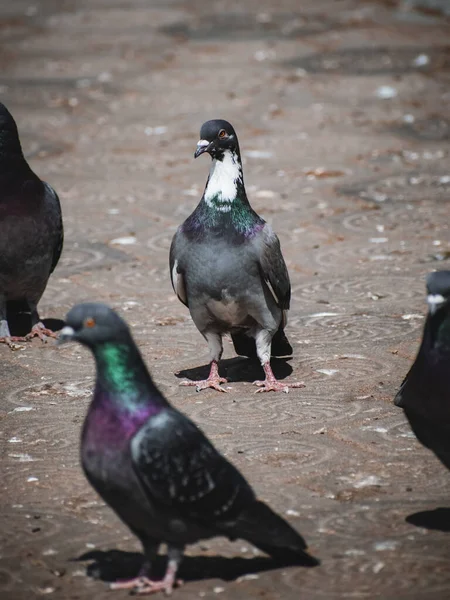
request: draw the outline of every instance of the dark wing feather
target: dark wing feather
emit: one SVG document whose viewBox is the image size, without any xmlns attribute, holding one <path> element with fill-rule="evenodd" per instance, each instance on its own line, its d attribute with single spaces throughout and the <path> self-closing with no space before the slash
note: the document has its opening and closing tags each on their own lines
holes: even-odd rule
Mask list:
<svg viewBox="0 0 450 600">
<path fill-rule="evenodd" d="M 50 273 L 52 273 L 58 264 L 62 251 L 64 239 L 64 233 L 61 207 L 59 197 L 53 188 L 45 182 L 43 182 L 44 184 L 46 199 L 54 204 L 54 209 L 57 213 L 57 220 L 56 239 L 53 251 L 52 262 Z"/>
<path fill-rule="evenodd" d="M 279 239 L 267 224 L 263 229 L 262 246 L 259 262 L 260 271 L 262 277 L 273 293 L 280 308 L 284 310 L 288 310 L 290 305 L 291 289 L 289 275 L 281 250 Z"/>
<path fill-rule="evenodd" d="M 186 417 L 177 411 L 170 409 L 150 418 L 135 436 L 131 444 L 133 464 L 136 471 L 152 501 L 171 509 L 181 516 L 200 523 L 206 523 L 209 527 L 235 519 L 243 508 L 255 499 L 254 493 L 242 475 L 216 450 L 197 426 Z"/>
<path fill-rule="evenodd" d="M 178 265 L 179 261 L 177 257 L 179 253 L 179 248 L 182 234 L 178 228 L 172 240 L 169 256 L 169 262 L 171 282 L 175 292 L 180 301 L 188 307 L 188 301 L 184 279 L 183 273 L 182 272 Z"/>
</svg>

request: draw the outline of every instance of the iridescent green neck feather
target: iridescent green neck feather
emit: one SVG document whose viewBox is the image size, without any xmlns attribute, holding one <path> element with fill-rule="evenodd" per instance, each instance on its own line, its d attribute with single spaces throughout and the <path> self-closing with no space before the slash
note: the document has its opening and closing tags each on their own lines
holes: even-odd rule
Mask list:
<svg viewBox="0 0 450 600">
<path fill-rule="evenodd" d="M 140 354 L 135 345 L 128 342 L 107 342 L 96 347 L 94 351 L 97 364 L 97 383 L 110 398 L 126 408 L 148 404 L 161 404 L 162 396 L 154 385 Z"/>
</svg>

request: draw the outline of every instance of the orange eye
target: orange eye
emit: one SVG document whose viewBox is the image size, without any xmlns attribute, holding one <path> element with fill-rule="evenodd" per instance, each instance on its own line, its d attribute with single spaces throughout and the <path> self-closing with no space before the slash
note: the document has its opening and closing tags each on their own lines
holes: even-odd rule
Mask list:
<svg viewBox="0 0 450 600">
<path fill-rule="evenodd" d="M 95 324 L 95 320 L 91 317 L 87 317 L 84 322 L 84 326 L 90 328 L 94 327 L 96 323 Z"/>
<path fill-rule="evenodd" d="M 219 131 L 218 136 L 218 137 L 222 139 L 227 136 L 226 131 L 223 129 Z"/>
</svg>

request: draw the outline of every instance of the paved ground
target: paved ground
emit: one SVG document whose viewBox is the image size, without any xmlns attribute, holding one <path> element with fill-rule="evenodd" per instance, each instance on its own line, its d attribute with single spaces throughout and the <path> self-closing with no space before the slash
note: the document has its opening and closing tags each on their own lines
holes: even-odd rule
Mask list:
<svg viewBox="0 0 450 600">
<path fill-rule="evenodd" d="M 39 307 L 44 317 L 61 319 L 75 302 L 91 299 L 112 303 L 129 321 L 156 380 L 171 401 L 199 423 L 218 446 L 251 480 L 259 494 L 300 529 L 323 564 L 317 569 L 279 569 L 242 542 L 231 544 L 221 538 L 189 548 L 182 574 L 188 583 L 175 594 L 180 598 L 281 599 L 399 598 L 440 600 L 450 597 L 449 473 L 417 443 L 392 399 L 416 352 L 424 316 L 424 275 L 434 268 L 450 268 L 449 217 L 450 60 L 448 3 L 444 1 L 278 0 L 201 1 L 193 0 L 18 0 L 0 5 L 0 97 L 16 116 L 26 153 L 34 169 L 58 190 L 64 208 L 66 248 Z M 36 340 L 19 353 L 0 347 L 2 440 L 0 597 L 25 600 L 43 595 L 59 599 L 126 598 L 126 593 L 108 591 L 104 580 L 137 568 L 139 545 L 87 485 L 78 464 L 78 436 L 93 382 L 93 360 L 79 347 L 44 346 Z M 258 372 L 227 349 L 224 364 L 233 391 L 227 395 L 181 388 L 174 372 L 202 366 L 207 362 L 207 347 L 172 292 L 168 274 L 168 250 L 172 233 L 199 200 L 208 170 L 207 159 L 192 160 L 201 122 L 211 117 L 226 117 L 236 126 L 243 150 L 247 188 L 253 205 L 277 230 L 291 274 L 294 298 L 288 332 L 296 351 L 291 363 L 278 365 L 278 373 L 305 380 L 307 387 L 289 394 L 255 395 L 249 382 Z"/>
</svg>

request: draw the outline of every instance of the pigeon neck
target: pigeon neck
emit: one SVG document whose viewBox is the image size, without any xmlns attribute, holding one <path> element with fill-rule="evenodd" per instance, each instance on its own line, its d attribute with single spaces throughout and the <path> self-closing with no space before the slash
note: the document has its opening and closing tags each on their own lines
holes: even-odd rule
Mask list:
<svg viewBox="0 0 450 600">
<path fill-rule="evenodd" d="M 139 410 L 146 406 L 154 405 L 156 408 L 167 404 L 160 392 L 154 384 L 137 347 L 127 339 L 122 342 L 108 342 L 101 344 L 94 348 L 94 354 L 97 366 L 97 390 L 101 392 L 118 405 L 126 411 Z"/>
<path fill-rule="evenodd" d="M 246 196 L 243 180 L 243 175 L 240 157 L 237 151 L 226 150 L 220 159 L 214 159 L 211 166 L 210 172 L 203 196 L 204 201 L 208 207 L 224 213 L 231 211 L 233 203 L 237 201 L 248 203 Z"/>
<path fill-rule="evenodd" d="M 12 180 L 19 175 L 22 179 L 24 174 L 28 175 L 31 179 L 36 177 L 30 168 L 24 157 L 19 139 L 17 133 L 10 131 L 0 131 L 0 181 L 2 185 Z"/>
</svg>

